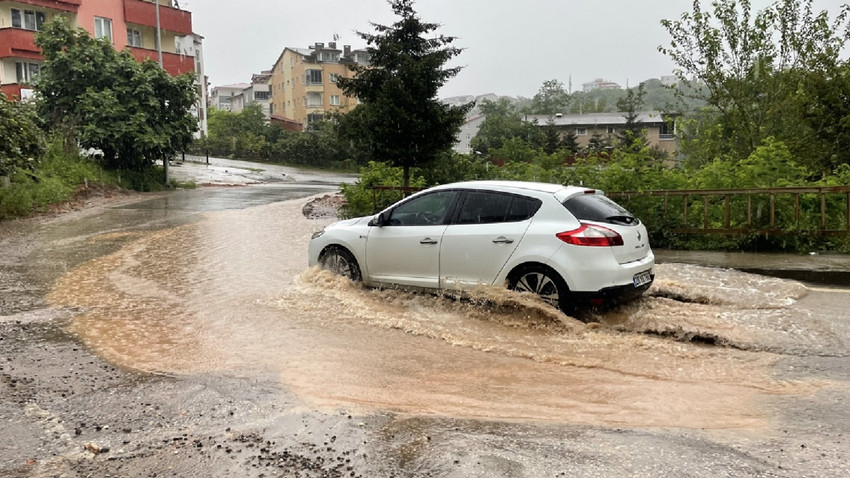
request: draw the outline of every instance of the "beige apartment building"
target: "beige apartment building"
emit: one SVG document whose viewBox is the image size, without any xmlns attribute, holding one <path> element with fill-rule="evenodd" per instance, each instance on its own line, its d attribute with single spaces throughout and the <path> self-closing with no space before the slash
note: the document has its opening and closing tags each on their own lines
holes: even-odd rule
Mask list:
<svg viewBox="0 0 850 478">
<path fill-rule="evenodd" d="M 327 113 L 333 111 L 348 112 L 357 105 L 357 99 L 346 97 L 336 83 L 339 78 L 349 78 L 354 75 L 347 66 L 354 64 L 369 65 L 369 56 L 367 50 L 353 50 L 346 44 L 341 51 L 335 42 L 317 43 L 306 49 L 289 47 L 285 48 L 273 66 L 270 85 L 271 97 L 270 111 L 272 119 L 290 124 L 297 123 L 303 129 L 313 122 L 322 120 Z"/>
</svg>

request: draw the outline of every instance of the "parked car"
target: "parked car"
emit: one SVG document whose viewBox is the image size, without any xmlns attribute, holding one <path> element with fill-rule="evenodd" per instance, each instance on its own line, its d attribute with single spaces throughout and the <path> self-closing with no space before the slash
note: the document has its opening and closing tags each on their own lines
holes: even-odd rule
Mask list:
<svg viewBox="0 0 850 478">
<path fill-rule="evenodd" d="M 434 291 L 462 291 L 484 284 L 504 284 L 510 289 L 537 294 L 546 302 L 567 312 L 619 302 L 639 295 L 649 287 L 654 279 L 654 256 L 649 245 L 646 227 L 630 213 L 598 190 L 544 183 L 504 181 L 475 181 L 442 185 L 419 192 L 396 203 L 376 215 L 337 222 L 314 234 L 309 244 L 309 262 L 370 286 L 391 286 Z"/>
</svg>

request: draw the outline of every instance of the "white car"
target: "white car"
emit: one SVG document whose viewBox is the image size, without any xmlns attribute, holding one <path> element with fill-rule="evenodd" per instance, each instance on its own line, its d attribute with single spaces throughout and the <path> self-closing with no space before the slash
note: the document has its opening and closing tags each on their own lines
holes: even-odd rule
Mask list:
<svg viewBox="0 0 850 478">
<path fill-rule="evenodd" d="M 639 295 L 649 287 L 654 279 L 654 256 L 649 245 L 646 227 L 626 210 L 596 189 L 541 183 L 504 181 L 475 181 L 442 185 L 422 191 L 404 199 L 375 215 L 337 222 L 314 234 L 309 246 L 309 266 L 317 265 L 370 286 L 392 286 L 435 291 L 463 291 L 480 285 L 504 284 L 510 289 L 538 294 L 547 303 L 568 312 L 615 303 Z"/>
</svg>

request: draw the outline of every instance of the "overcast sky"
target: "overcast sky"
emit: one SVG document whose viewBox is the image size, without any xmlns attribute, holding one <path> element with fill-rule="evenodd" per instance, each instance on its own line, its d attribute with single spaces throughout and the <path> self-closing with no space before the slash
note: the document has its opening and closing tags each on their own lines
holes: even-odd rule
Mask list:
<svg viewBox="0 0 850 478">
<path fill-rule="evenodd" d="M 573 91 L 581 89 L 581 84 L 600 78 L 631 86 L 647 79 L 671 74 L 675 66 L 656 49 L 669 43 L 669 37 L 659 20 L 679 18 L 682 13 L 691 10 L 692 0 L 416 0 L 414 9 L 422 20 L 442 25 L 438 33 L 459 38 L 454 45 L 465 49 L 453 63 L 464 67 L 460 74 L 446 84 L 440 92 L 441 97 L 494 93 L 500 95 L 532 97 L 546 80 L 556 79 L 568 86 L 571 80 Z M 249 82 L 253 73 L 270 69 L 285 47 L 306 48 L 316 42 L 329 43 L 337 34 L 338 44 L 361 48 L 367 45 L 354 31 L 372 31 L 370 22 L 389 25 L 397 21 L 386 0 L 244 0 L 234 3 L 206 0 L 180 0 L 180 7 L 192 11 L 194 31 L 204 37 L 205 67 L 211 86 Z M 833 19 L 844 0 L 814 0 L 817 10 L 829 10 Z M 752 0 L 753 9 L 763 9 L 771 0 Z"/>
</svg>

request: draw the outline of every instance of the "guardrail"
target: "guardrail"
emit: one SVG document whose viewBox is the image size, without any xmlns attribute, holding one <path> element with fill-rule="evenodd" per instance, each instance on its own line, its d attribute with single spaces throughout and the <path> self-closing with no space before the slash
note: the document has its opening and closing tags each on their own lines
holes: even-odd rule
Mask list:
<svg viewBox="0 0 850 478">
<path fill-rule="evenodd" d="M 807 231 L 825 235 L 850 234 L 850 186 L 802 187 L 750 189 L 681 190 L 625 191 L 605 192 L 610 197 L 616 199 L 638 216 L 648 214 L 659 220 L 657 207 L 661 208 L 662 223 L 672 227 L 672 232 L 695 234 L 744 234 L 748 233 L 785 234 Z"/>
</svg>

